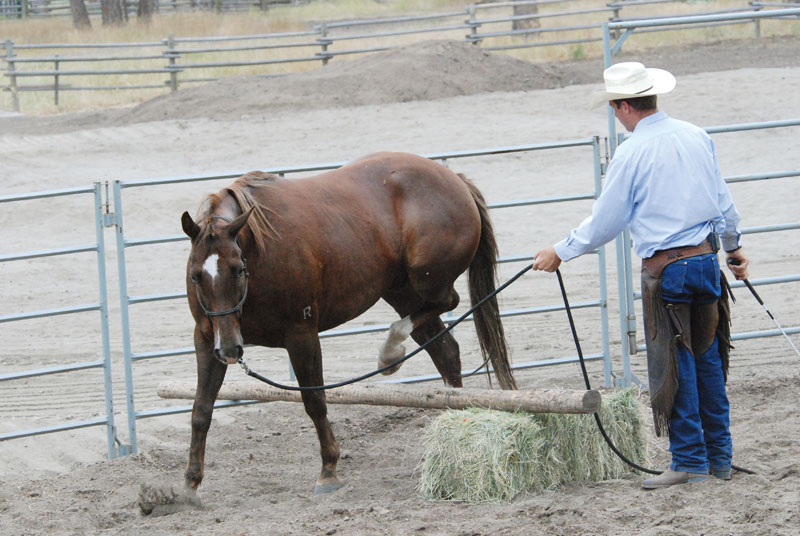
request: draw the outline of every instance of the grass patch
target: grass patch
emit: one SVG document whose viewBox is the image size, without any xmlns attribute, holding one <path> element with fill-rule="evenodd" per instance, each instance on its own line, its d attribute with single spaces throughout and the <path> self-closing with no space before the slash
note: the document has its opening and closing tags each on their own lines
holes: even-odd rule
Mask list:
<svg viewBox="0 0 800 536">
<path fill-rule="evenodd" d="M 522 491 L 535 492 L 557 488 L 568 482 L 586 483 L 618 478 L 630 472 L 630 468 L 611 451 L 598 431 L 593 415 L 573 415 L 516 413 L 479 409 L 444 411 L 427 429 L 424 439 L 425 455 L 418 468 L 421 474 L 418 490 L 425 499 L 476 503 L 509 501 Z M 600 417 L 605 429 L 617 448 L 633 461 L 641 465 L 648 463 L 646 434 L 636 393 L 633 388 L 613 392 L 604 397 Z"/>
</svg>

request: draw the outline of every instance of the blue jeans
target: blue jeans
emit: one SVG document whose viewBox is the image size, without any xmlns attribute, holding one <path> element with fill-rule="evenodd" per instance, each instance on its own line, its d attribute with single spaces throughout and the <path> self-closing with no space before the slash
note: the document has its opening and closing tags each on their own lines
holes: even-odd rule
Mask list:
<svg viewBox="0 0 800 536">
<path fill-rule="evenodd" d="M 732 456 L 732 441 L 730 433 L 729 402 L 727 397 L 721 359 L 718 349 L 718 341 L 716 336 L 713 343 L 702 355 L 694 356 L 681 345 L 677 345 L 679 383 L 670 420 L 670 450 L 672 454 L 671 470 L 698 473 L 730 469 Z M 716 254 L 707 254 L 674 262 L 666 267 L 662 274 L 662 295 L 665 303 L 692 303 L 707 304 L 720 298 L 720 270 Z"/>
</svg>

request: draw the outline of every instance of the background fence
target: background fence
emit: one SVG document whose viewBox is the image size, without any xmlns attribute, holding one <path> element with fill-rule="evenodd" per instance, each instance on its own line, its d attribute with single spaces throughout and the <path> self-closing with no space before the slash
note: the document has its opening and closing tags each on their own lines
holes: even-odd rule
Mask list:
<svg viewBox="0 0 800 536">
<path fill-rule="evenodd" d="M 154 0 L 156 11 L 164 13 L 168 12 L 205 10 L 206 11 L 241 11 L 253 8 L 264 10 L 276 5 L 295 5 L 301 3 L 297 0 Z M 69 0 L 0 0 L 0 19 L 18 19 L 38 17 L 68 17 L 72 15 Z M 85 1 L 88 15 L 99 15 L 102 11 L 100 1 Z M 124 9 L 128 15 L 136 15 L 139 4 L 138 0 L 123 1 Z"/>
<path fill-rule="evenodd" d="M 52 92 L 57 106 L 62 91 L 96 91 L 158 89 L 175 91 L 185 84 L 207 82 L 242 72 L 246 68 L 263 76 L 285 75 L 280 69 L 292 64 L 308 69 L 326 64 L 338 56 L 350 56 L 386 50 L 408 42 L 429 38 L 464 40 L 491 51 L 506 51 L 544 47 L 571 47 L 575 58 L 583 57 L 583 44 L 602 42 L 603 23 L 658 18 L 640 12 L 649 5 L 663 4 L 666 0 L 651 0 L 602 4 L 597 7 L 568 9 L 579 0 L 528 0 L 515 2 L 471 4 L 462 11 L 429 15 L 328 22 L 323 22 L 306 31 L 224 37 L 178 37 L 170 35 L 157 42 L 74 44 L 20 44 L 7 39 L 4 43 L 7 84 L 3 89 L 11 93 L 13 110 L 20 111 L 19 92 Z M 765 10 L 778 12 L 773 4 L 751 3 L 704 14 L 742 13 L 742 17 L 711 20 L 693 20 L 690 13 L 669 19 L 689 17 L 679 25 L 652 25 L 639 32 L 698 29 L 724 25 L 752 24 L 755 38 L 761 35 L 761 18 L 747 15 Z M 768 17 L 773 21 L 785 17 L 797 17 L 796 12 L 783 10 Z M 533 14 L 509 15 L 508 9 L 534 8 Z M 46 55 L 33 55 L 45 50 L 57 52 Z M 89 56 L 86 51 L 104 51 Z M 622 17 L 629 10 L 633 11 L 629 18 Z M 704 7 L 699 3 L 694 5 L 698 11 Z M 500 9 L 506 14 L 494 15 Z"/>
</svg>

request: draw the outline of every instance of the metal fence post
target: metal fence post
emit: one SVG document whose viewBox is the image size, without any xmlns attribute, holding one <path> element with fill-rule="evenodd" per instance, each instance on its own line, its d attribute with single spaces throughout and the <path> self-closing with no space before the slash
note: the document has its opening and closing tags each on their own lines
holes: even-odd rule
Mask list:
<svg viewBox="0 0 800 536">
<path fill-rule="evenodd" d="M 9 87 L 12 97 L 13 108 L 15 112 L 20 112 L 19 94 L 16 75 L 14 74 L 16 69 L 14 60 L 15 54 L 13 49 L 14 45 L 13 41 L 7 39 L 5 42 L 6 55 L 6 59 L 8 66 Z"/>
<path fill-rule="evenodd" d="M 117 437 L 117 431 L 114 419 L 110 342 L 109 329 L 109 314 L 105 257 L 104 224 L 102 190 L 101 182 L 94 182 L 94 190 L 95 220 L 97 247 L 98 275 L 98 285 L 100 301 L 102 348 L 104 364 L 103 372 L 105 391 L 105 404 L 108 454 L 109 459 L 129 454 L 129 446 L 120 444 Z"/>
<path fill-rule="evenodd" d="M 615 22 L 619 20 L 620 16 L 620 12 L 621 6 L 617 5 L 619 4 L 614 4 L 613 7 L 613 15 L 611 19 L 612 22 Z M 614 30 L 613 35 L 614 35 L 614 39 L 618 39 L 620 34 L 619 30 Z"/>
<path fill-rule="evenodd" d="M 54 60 L 54 70 L 57 72 L 54 76 L 54 103 L 57 107 L 59 104 L 59 76 L 58 72 L 60 63 L 58 59 Z M 55 53 L 55 58 L 59 58 L 59 55 Z"/>
<path fill-rule="evenodd" d="M 621 356 L 623 364 L 623 378 L 617 378 L 616 387 L 628 387 L 636 380 L 631 371 L 630 362 L 631 351 L 636 352 L 635 345 L 631 350 L 631 344 L 635 339 L 635 317 L 629 308 L 632 307 L 632 290 L 628 284 L 630 275 L 627 271 L 631 264 L 630 257 L 630 250 L 624 251 L 629 244 L 628 231 L 626 230 L 615 238 L 619 307 L 619 316 L 621 347 Z M 609 22 L 604 22 L 602 26 L 604 55 L 604 69 L 612 65 L 613 55 Z M 616 129 L 615 116 L 610 106 L 606 106 L 608 113 L 608 125 L 610 150 L 612 158 L 618 144 Z M 631 325 L 633 321 L 633 334 L 631 334 Z"/>
<path fill-rule="evenodd" d="M 137 416 L 134 401 L 133 373 L 128 294 L 125 255 L 125 238 L 123 228 L 122 204 L 121 193 L 122 188 L 118 179 L 114 183 L 114 221 L 116 233 L 116 242 L 120 300 L 120 308 L 122 328 L 124 367 L 126 394 L 126 402 L 128 418 L 128 426 L 130 446 L 130 452 L 136 454 L 138 449 L 136 427 Z"/>
<path fill-rule="evenodd" d="M 327 39 L 327 26 L 324 20 L 320 25 L 320 37 L 322 60 L 322 64 L 325 65 L 328 63 L 329 59 L 327 53 L 329 42 Z"/>
<path fill-rule="evenodd" d="M 757 19 L 753 19 L 754 25 L 755 38 L 760 39 L 761 35 L 760 26 L 760 19 L 756 18 Z M 763 8 L 758 4 L 751 4 L 755 11 L 759 11 Z"/>
<path fill-rule="evenodd" d="M 600 304 L 604 381 L 604 387 L 614 387 L 613 381 L 614 375 L 611 358 L 609 338 L 608 301 L 607 276 L 606 269 L 607 258 L 605 246 L 601 246 L 598 250 L 598 276 L 600 291 Z M 594 180 L 595 198 L 599 197 L 602 190 L 603 167 L 601 160 L 600 139 L 595 135 L 593 143 Z"/>
<path fill-rule="evenodd" d="M 477 38 L 477 29 L 479 25 L 476 21 L 476 15 L 477 9 L 474 3 L 467 6 L 468 14 L 468 19 L 466 22 L 470 27 L 470 33 L 467 37 L 471 42 L 472 44 L 477 46 L 480 42 Z"/>
<path fill-rule="evenodd" d="M 166 54 L 168 58 L 169 64 L 168 68 L 170 69 L 170 90 L 173 92 L 177 91 L 178 87 L 178 72 L 176 69 L 176 60 L 178 56 L 178 53 L 175 49 L 175 41 L 174 34 L 169 34 L 167 38 L 167 47 L 168 49 Z"/>
</svg>

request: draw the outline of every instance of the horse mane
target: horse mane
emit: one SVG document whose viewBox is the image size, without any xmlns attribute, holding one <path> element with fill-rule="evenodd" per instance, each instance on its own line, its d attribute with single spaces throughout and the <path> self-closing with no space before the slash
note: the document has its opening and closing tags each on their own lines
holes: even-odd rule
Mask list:
<svg viewBox="0 0 800 536">
<path fill-rule="evenodd" d="M 253 210 L 246 225 L 250 227 L 257 249 L 262 256 L 266 253 L 268 238 L 279 238 L 279 235 L 267 217 L 266 213 L 277 215 L 275 211 L 258 202 L 253 194 L 254 190 L 273 187 L 271 182 L 278 176 L 271 174 L 255 171 L 243 175 L 225 189 L 237 202 L 242 212 L 246 212 L 252 208 Z M 221 194 L 210 194 L 201 204 L 198 210 L 198 221 L 207 222 L 211 219 L 222 202 Z"/>
</svg>

